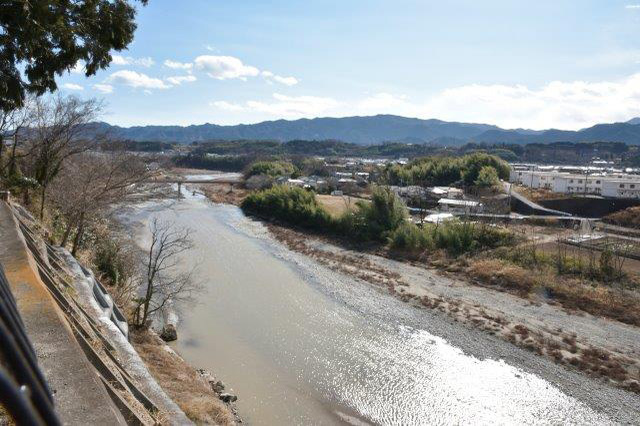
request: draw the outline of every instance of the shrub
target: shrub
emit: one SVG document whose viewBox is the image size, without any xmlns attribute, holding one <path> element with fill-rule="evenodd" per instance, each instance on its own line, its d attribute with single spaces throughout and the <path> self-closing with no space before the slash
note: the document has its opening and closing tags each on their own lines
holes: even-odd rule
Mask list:
<svg viewBox="0 0 640 426">
<path fill-rule="evenodd" d="M 389 237 L 390 247 L 396 250 L 414 253 L 431 249 L 442 249 L 447 251 L 450 255 L 455 256 L 483 249 L 491 249 L 503 246 L 512 245 L 516 240 L 515 235 L 506 229 L 468 222 L 449 221 L 438 225 L 425 224 L 422 229 L 413 224 L 405 224 L 396 229 Z"/>
<path fill-rule="evenodd" d="M 423 251 L 434 248 L 434 243 L 430 233 L 411 223 L 404 223 L 395 230 L 394 230 L 389 239 L 390 248 L 395 250 L 402 251 L 412 254 L 416 254 Z"/>
<path fill-rule="evenodd" d="M 102 238 L 96 239 L 95 249 L 92 260 L 93 268 L 97 273 L 100 280 L 107 285 L 111 295 L 118 306 L 127 312 L 129 304 L 137 289 L 137 282 L 136 278 L 139 272 L 138 267 L 140 260 L 138 250 L 132 246 L 125 240 L 115 236 L 103 235 Z"/>
<path fill-rule="evenodd" d="M 357 202 L 358 208 L 356 212 L 349 211 L 345 213 L 344 217 L 340 219 L 342 231 L 356 236 L 361 239 L 382 241 L 386 240 L 390 233 L 397 229 L 401 224 L 405 223 L 408 216 L 408 211 L 402 200 L 395 195 L 388 187 L 373 187 L 371 203 Z"/>
<path fill-rule="evenodd" d="M 245 174 L 245 179 L 255 175 L 266 175 L 271 177 L 290 176 L 294 175 L 297 170 L 292 163 L 285 161 L 258 161 L 251 164 Z"/>
<path fill-rule="evenodd" d="M 474 182 L 476 186 L 483 188 L 493 188 L 499 184 L 499 180 L 497 172 L 494 167 L 490 166 L 484 166 L 480 171 L 477 178 Z"/>
<path fill-rule="evenodd" d="M 275 218 L 291 224 L 306 227 L 325 230 L 330 229 L 333 224 L 330 216 L 317 201 L 314 193 L 297 187 L 290 187 L 282 185 L 278 185 L 268 189 L 253 193 L 246 197 L 242 203 L 241 207 L 245 210 L 250 212 Z"/>
</svg>

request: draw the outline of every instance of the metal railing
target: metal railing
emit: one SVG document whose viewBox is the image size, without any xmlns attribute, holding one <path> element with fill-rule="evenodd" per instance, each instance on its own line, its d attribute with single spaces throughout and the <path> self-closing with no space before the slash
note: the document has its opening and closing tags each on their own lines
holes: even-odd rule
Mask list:
<svg viewBox="0 0 640 426">
<path fill-rule="evenodd" d="M 54 410 L 52 394 L 48 386 L 44 376 L 38 365 L 35 352 L 27 336 L 24 324 L 19 314 L 16 303 L 3 269 L 0 264 L 0 403 L 5 411 L 17 425 L 57 425 L 61 424 Z"/>
</svg>

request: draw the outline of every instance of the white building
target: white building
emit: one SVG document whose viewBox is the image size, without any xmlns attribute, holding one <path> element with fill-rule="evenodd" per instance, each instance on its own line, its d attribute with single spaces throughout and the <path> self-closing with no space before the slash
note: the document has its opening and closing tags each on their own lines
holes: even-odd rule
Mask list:
<svg viewBox="0 0 640 426">
<path fill-rule="evenodd" d="M 618 171 L 609 173 L 600 171 L 592 174 L 587 170 L 582 174 L 556 170 L 535 170 L 513 167 L 510 173 L 510 182 L 536 189 L 547 189 L 557 193 L 566 194 L 586 194 L 617 198 L 640 198 L 640 175 L 627 174 Z"/>
<path fill-rule="evenodd" d="M 463 191 L 460 189 L 452 187 L 432 187 L 427 190 L 435 197 L 454 198 L 463 198 Z"/>
<path fill-rule="evenodd" d="M 601 194 L 606 197 L 623 198 L 629 198 L 640 199 L 640 179 L 636 179 L 632 180 L 628 179 L 608 179 L 603 181 Z"/>
<path fill-rule="evenodd" d="M 455 199 L 442 198 L 438 202 L 438 207 L 441 212 L 447 212 L 452 213 L 465 214 L 473 212 L 482 212 L 482 204 L 476 201 Z"/>
</svg>

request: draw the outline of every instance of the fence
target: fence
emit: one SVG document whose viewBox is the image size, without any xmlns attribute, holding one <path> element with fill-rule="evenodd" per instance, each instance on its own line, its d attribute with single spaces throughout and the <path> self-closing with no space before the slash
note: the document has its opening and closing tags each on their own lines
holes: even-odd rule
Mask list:
<svg viewBox="0 0 640 426">
<path fill-rule="evenodd" d="M 3 362 L 0 368 L 0 402 L 5 410 L 16 424 L 23 425 L 59 425 L 60 423 L 54 411 L 52 394 L 42 373 L 38 366 L 34 350 L 27 336 L 26 331 L 3 269 L 0 264 L 0 358 Z"/>
</svg>

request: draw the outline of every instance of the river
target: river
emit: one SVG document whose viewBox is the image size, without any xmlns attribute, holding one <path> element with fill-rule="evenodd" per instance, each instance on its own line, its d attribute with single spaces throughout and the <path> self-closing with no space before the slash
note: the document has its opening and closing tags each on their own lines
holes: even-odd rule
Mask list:
<svg viewBox="0 0 640 426">
<path fill-rule="evenodd" d="M 200 195 L 184 190 L 184 200 L 145 203 L 126 211 L 126 220 L 136 225 L 142 241 L 147 231 L 144 225 L 152 215 L 192 229 L 195 247 L 183 260 L 185 268 L 197 266 L 197 276 L 202 280 L 203 290 L 196 303 L 180 311 L 179 337 L 174 347 L 192 365 L 210 370 L 238 395 L 237 408 L 244 421 L 251 425 L 302 424 L 529 424 L 609 424 L 609 419 L 535 374 L 524 371 L 496 357 L 475 356 L 464 352 L 443 338 L 445 329 L 465 334 L 480 348 L 484 348 L 481 335 L 443 319 L 426 310 L 413 308 L 366 284 L 334 272 L 286 249 L 271 238 L 260 223 L 246 218 L 236 206 L 211 204 Z"/>
</svg>

